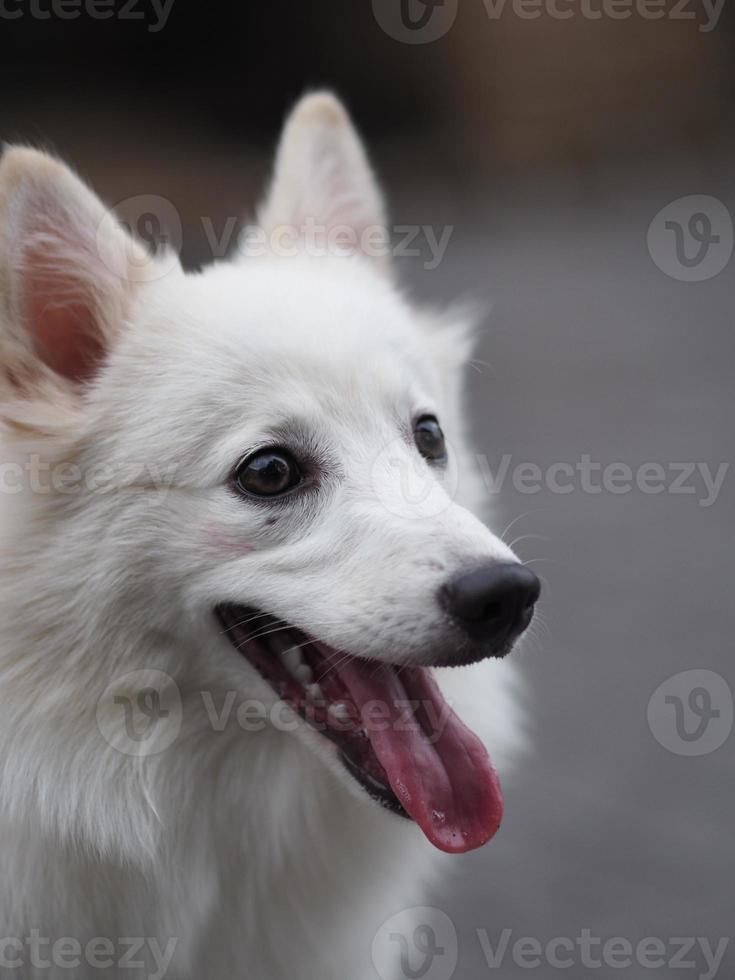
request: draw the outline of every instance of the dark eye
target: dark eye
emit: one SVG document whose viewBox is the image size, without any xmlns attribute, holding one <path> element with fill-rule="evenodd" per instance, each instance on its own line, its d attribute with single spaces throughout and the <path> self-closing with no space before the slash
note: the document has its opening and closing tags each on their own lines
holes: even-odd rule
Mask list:
<svg viewBox="0 0 735 980">
<path fill-rule="evenodd" d="M 428 460 L 435 461 L 445 461 L 447 453 L 444 435 L 437 419 L 433 416 L 426 415 L 418 419 L 414 426 L 414 439 L 417 447 L 422 456 Z"/>
<path fill-rule="evenodd" d="M 283 494 L 297 486 L 302 480 L 301 472 L 296 462 L 289 453 L 278 449 L 267 449 L 259 452 L 243 461 L 238 467 L 235 474 L 235 481 L 239 490 L 246 494 L 261 497 L 273 497 Z"/>
</svg>

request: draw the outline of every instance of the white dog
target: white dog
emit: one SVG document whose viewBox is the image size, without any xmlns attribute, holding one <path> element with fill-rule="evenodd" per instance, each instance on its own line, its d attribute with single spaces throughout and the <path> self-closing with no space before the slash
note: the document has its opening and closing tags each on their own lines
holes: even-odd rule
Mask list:
<svg viewBox="0 0 735 980">
<path fill-rule="evenodd" d="M 483 743 L 503 769 L 518 739 L 510 663 L 500 660 L 530 621 L 539 583 L 471 512 L 478 503 L 459 416 L 460 368 L 469 348 L 465 326 L 413 308 L 395 287 L 388 262 L 373 253 L 385 223 L 382 201 L 358 137 L 340 103 L 327 93 L 301 100 L 285 127 L 269 194 L 258 219 L 270 252 L 185 274 L 171 254 L 148 255 L 67 167 L 35 149 L 7 148 L 0 164 L 0 366 L 2 553 L 0 582 L 0 976 L 33 978 L 113 976 L 184 980 L 362 980 L 400 976 L 398 949 L 379 929 L 393 913 L 422 905 L 426 883 L 457 853 L 485 844 L 501 822 L 501 790 Z"/>
</svg>

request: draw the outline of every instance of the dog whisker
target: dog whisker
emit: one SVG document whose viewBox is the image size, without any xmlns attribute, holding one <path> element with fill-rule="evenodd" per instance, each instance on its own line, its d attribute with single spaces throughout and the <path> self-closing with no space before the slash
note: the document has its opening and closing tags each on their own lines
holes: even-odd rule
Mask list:
<svg viewBox="0 0 735 980">
<path fill-rule="evenodd" d="M 517 522 L 529 516 L 544 512 L 543 507 L 538 509 L 532 510 L 522 513 L 514 518 L 506 527 L 500 536 L 500 540 L 504 542 L 507 534 Z"/>
<path fill-rule="evenodd" d="M 532 539 L 546 541 L 547 543 L 550 539 L 546 536 L 534 533 L 530 533 L 521 535 L 515 538 L 508 546 L 512 551 L 517 544 L 523 541 Z"/>
<path fill-rule="evenodd" d="M 267 617 L 270 615 L 264 612 L 260 612 L 248 617 L 247 617 L 236 623 L 231 624 L 224 630 L 220 631 L 223 635 L 234 629 L 239 628 L 255 620 Z"/>
</svg>

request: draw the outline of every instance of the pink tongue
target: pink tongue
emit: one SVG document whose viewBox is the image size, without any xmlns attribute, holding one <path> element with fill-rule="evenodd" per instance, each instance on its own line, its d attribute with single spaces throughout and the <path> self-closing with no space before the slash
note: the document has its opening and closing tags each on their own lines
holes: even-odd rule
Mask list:
<svg viewBox="0 0 735 980">
<path fill-rule="evenodd" d="M 346 661 L 340 655 L 327 657 L 350 693 L 360 713 L 373 749 L 400 803 L 436 848 L 451 853 L 465 852 L 484 845 L 498 830 L 502 817 L 503 803 L 500 785 L 484 746 L 450 709 L 428 669 L 419 667 L 397 669 L 389 665 L 377 666 L 352 658 Z"/>
</svg>

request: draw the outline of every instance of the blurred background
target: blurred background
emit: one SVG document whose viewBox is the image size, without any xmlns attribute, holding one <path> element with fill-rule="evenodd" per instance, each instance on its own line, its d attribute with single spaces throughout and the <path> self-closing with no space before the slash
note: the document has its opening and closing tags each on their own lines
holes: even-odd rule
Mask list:
<svg viewBox="0 0 735 980">
<path fill-rule="evenodd" d="M 285 111 L 306 88 L 329 86 L 344 98 L 368 141 L 390 201 L 392 222 L 450 234 L 439 257 L 423 231 L 398 263 L 402 279 L 419 299 L 478 299 L 486 311 L 467 392 L 477 447 L 497 481 L 487 488 L 494 530 L 502 531 L 544 580 L 543 624 L 521 652 L 535 750 L 506 784 L 507 814 L 502 832 L 488 849 L 456 860 L 455 873 L 431 898 L 458 929 L 456 971 L 415 973 L 429 979 L 544 976 L 620 978 L 735 976 L 735 950 L 714 966 L 695 937 L 730 939 L 734 920 L 732 691 L 735 686 L 732 585 L 735 470 L 730 472 L 734 427 L 733 104 L 735 6 L 699 0 L 432 0 L 335 0 L 207 5 L 174 0 L 164 15 L 148 0 L 104 20 L 68 6 L 44 18 L 48 5 L 7 1 L 0 12 L 0 137 L 51 147 L 75 166 L 111 204 L 151 193 L 168 199 L 182 219 L 183 262 L 192 268 L 224 253 L 229 221 L 252 212 L 268 172 L 269 159 Z M 602 954 L 602 942 L 582 957 L 583 930 L 604 941 L 620 936 L 634 951 Z M 482 935 L 496 948 L 504 930 L 512 930 L 507 954 L 496 968 L 488 964 Z M 541 944 L 538 960 L 511 951 L 523 936 Z M 676 963 L 674 937 L 692 937 L 692 949 Z M 648 937 L 661 944 L 642 963 L 637 944 Z M 545 945 L 555 937 L 572 943 L 557 950 L 560 967 Z M 178 231 L 145 224 L 139 232 L 178 236 Z"/>
</svg>

